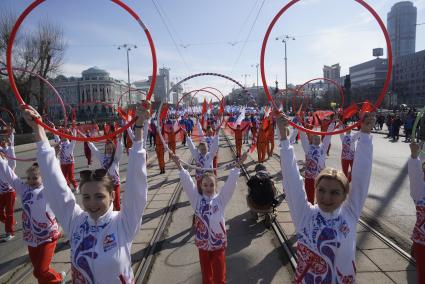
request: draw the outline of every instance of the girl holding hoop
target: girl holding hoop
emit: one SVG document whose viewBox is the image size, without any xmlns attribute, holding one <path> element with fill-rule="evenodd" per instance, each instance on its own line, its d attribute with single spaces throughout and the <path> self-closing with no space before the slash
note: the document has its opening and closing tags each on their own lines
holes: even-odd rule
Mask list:
<svg viewBox="0 0 425 284">
<path fill-rule="evenodd" d="M 39 283 L 61 283 L 66 276 L 65 272 L 59 273 L 49 266 L 54 254 L 57 241 L 60 236 L 59 227 L 55 217 L 44 195 L 45 190 L 43 185 L 39 167 L 36 163 L 27 169 L 27 183 L 20 180 L 3 156 L 1 154 L 0 165 L 0 179 L 5 181 L 13 186 L 20 197 L 22 201 L 22 217 L 23 239 L 26 243 L 28 248 L 29 257 L 33 266 L 33 274 Z"/>
<path fill-rule="evenodd" d="M 94 154 L 94 155 L 99 161 L 102 167 L 102 168 L 106 170 L 108 175 L 111 179 L 113 183 L 113 189 L 115 197 L 113 203 L 113 211 L 120 211 L 120 185 L 119 166 L 119 162 L 121 158 L 123 151 L 123 145 L 122 138 L 119 138 L 116 146 L 112 140 L 107 140 L 105 144 L 104 153 L 101 153 L 97 148 L 92 142 L 87 142 L 90 149 Z"/>
<path fill-rule="evenodd" d="M 170 156 L 180 170 L 180 178 L 183 188 L 187 195 L 191 205 L 195 213 L 195 244 L 198 248 L 199 254 L 202 277 L 202 283 L 206 284 L 209 283 L 221 284 L 226 283 L 226 270 L 225 249 L 227 246 L 227 239 L 225 227 L 224 211 L 234 192 L 240 172 L 239 168 L 246 158 L 248 154 L 244 154 L 231 171 L 223 187 L 218 192 L 217 187 L 217 177 L 211 172 L 204 173 L 201 177 L 201 187 L 199 192 L 188 171 L 184 169 L 181 165 L 179 157 L 175 155 Z"/>
<path fill-rule="evenodd" d="M 361 131 L 354 159 L 351 189 L 348 180 L 342 171 L 331 168 L 326 168 L 315 178 L 314 182 L 317 198 L 317 204 L 313 205 L 307 201 L 306 195 L 294 151 L 288 140 L 288 121 L 285 115 L 276 112 L 277 122 L 281 138 L 280 147 L 282 179 L 290 212 L 298 237 L 297 255 L 298 263 L 295 278 L 295 283 L 317 283 L 321 282 L 334 283 L 355 283 L 355 269 L 356 226 L 360 216 L 368 191 L 371 174 L 373 149 L 371 131 L 375 123 L 375 116 L 371 113 L 362 113 Z"/>
<path fill-rule="evenodd" d="M 421 163 L 419 156 L 422 147 L 416 143 L 410 143 L 411 155 L 408 161 L 408 171 L 410 183 L 410 194 L 416 206 L 416 210 L 417 220 L 412 235 L 414 256 L 416 260 L 417 283 L 425 283 L 425 207 L 425 163 Z"/>
<path fill-rule="evenodd" d="M 142 147 L 142 129 L 144 120 L 148 118 L 149 103 L 144 103 L 138 113 L 138 118 L 135 123 L 136 129 L 135 133 L 136 137 L 133 147 L 130 151 L 126 184 L 127 188 L 123 201 L 123 209 L 118 212 L 112 210 L 114 197 L 113 184 L 105 169 L 100 169 L 93 171 L 87 170 L 80 172 L 81 181 L 80 185 L 84 210 L 77 204 L 74 196 L 70 191 L 63 175 L 60 171 L 60 166 L 55 157 L 54 150 L 49 143 L 44 129 L 33 120 L 41 119 L 36 110 L 29 106 L 22 107 L 23 116 L 28 125 L 33 128 L 37 147 L 37 157 L 44 183 L 46 198 L 57 218 L 70 240 L 71 252 L 72 275 L 74 283 L 134 283 L 134 278 L 131 263 L 131 245 L 134 238 L 139 231 L 147 198 L 147 180 L 145 151 Z"/>
<path fill-rule="evenodd" d="M 74 156 L 74 149 L 77 142 L 74 140 L 70 142 L 68 138 L 62 137 L 61 139 L 58 135 L 54 135 L 54 141 L 58 144 L 59 150 L 59 158 L 62 172 L 67 182 L 68 188 L 71 183 L 73 185 L 75 193 L 79 193 L 78 183 L 76 182 L 74 171 L 75 171 Z M 72 135 L 75 136 L 77 132 L 75 128 L 72 131 Z M 66 131 L 68 130 L 63 130 Z"/>
<path fill-rule="evenodd" d="M 14 207 L 16 196 L 16 191 L 5 179 L 1 178 L 0 181 L 0 222 L 5 223 L 5 231 L 6 235 L 2 239 L 2 241 L 9 241 L 14 238 L 15 228 L 14 228 L 16 221 L 14 218 Z M 14 171 L 16 167 L 15 153 L 14 146 L 14 139 L 13 128 L 10 127 L 8 132 L 10 133 L 9 137 L 1 136 L 0 143 L 0 153 L 6 154 L 8 157 L 13 158 L 8 160 L 8 166 Z"/>
<path fill-rule="evenodd" d="M 307 196 L 307 200 L 312 204 L 314 204 L 315 196 L 315 180 L 319 174 L 325 167 L 325 162 L 327 154 L 328 147 L 330 143 L 331 139 L 331 134 L 324 137 L 322 144 L 320 135 L 310 135 L 311 144 L 306 132 L 301 132 L 300 135 L 302 147 L 305 153 L 305 175 L 304 179 L 305 185 L 304 185 Z M 334 123 L 329 126 L 329 132 L 333 131 Z"/>
</svg>

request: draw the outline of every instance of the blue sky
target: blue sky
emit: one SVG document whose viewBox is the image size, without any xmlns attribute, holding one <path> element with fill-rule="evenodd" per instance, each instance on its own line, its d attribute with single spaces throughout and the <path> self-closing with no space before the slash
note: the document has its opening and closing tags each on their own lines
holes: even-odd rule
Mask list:
<svg viewBox="0 0 425 284">
<path fill-rule="evenodd" d="M 122 1 L 134 9 L 151 32 L 157 52 L 158 66 L 170 68 L 172 82 L 199 72 L 216 72 L 230 76 L 244 84 L 251 85 L 256 82 L 256 69 L 254 65 L 259 63 L 262 40 L 269 24 L 275 15 L 288 1 L 264 0 L 216 0 L 212 1 L 188 0 L 128 0 Z M 385 42 L 381 31 L 371 15 L 360 5 L 353 0 L 302 0 L 289 9 L 287 13 L 281 17 L 272 32 L 268 43 L 265 62 L 267 78 L 270 86 L 277 78 L 280 88 L 284 86 L 283 44 L 274 38 L 286 34 L 293 35 L 297 39 L 288 43 L 288 82 L 299 84 L 316 77 L 321 77 L 323 65 L 340 63 L 343 75 L 347 74 L 350 66 L 372 59 L 372 48 L 383 47 L 386 58 Z M 39 5 L 24 22 L 21 31 L 30 31 L 40 19 L 47 19 L 62 26 L 65 38 L 68 45 L 64 64 L 62 70 L 65 75 L 79 76 L 84 69 L 95 66 L 108 70 L 114 78 L 127 80 L 127 73 L 125 52 L 116 49 L 118 45 L 124 43 L 136 44 L 138 48 L 130 52 L 131 81 L 142 80 L 151 74 L 152 62 L 145 34 L 135 20 L 117 5 L 107 0 L 46 0 L 43 4 Z M 209 77 L 200 77 L 188 82 L 184 87 L 188 90 L 200 87 L 212 86 L 226 92 L 235 85 L 221 78 Z M 396 0 L 369 0 L 368 2 L 378 13 L 386 24 L 387 13 Z M 19 14 L 33 1 L 26 0 L 1 0 L 0 9 L 7 8 Z M 417 27 L 416 51 L 425 49 L 425 24 Z M 425 0 L 413 0 L 414 5 L 418 8 L 418 23 L 425 23 Z M 164 20 L 174 39 L 174 43 L 163 22 Z M 163 21 L 159 15 L 157 9 L 162 13 Z"/>
</svg>

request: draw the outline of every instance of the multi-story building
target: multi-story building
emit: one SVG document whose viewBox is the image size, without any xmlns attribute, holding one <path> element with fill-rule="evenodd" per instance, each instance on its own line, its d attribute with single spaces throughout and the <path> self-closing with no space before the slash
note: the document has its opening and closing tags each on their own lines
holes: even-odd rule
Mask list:
<svg viewBox="0 0 425 284">
<path fill-rule="evenodd" d="M 366 87 L 378 87 L 383 86 L 386 77 L 387 69 L 387 59 L 378 58 L 353 66 L 349 67 L 349 73 L 351 80 L 351 84 L 353 88 Z"/>
<path fill-rule="evenodd" d="M 405 55 L 415 53 L 416 30 L 417 8 L 413 6 L 413 3 L 409 1 L 403 1 L 397 3 L 392 6 L 391 11 L 387 15 L 387 27 L 391 41 L 394 61 L 397 61 L 397 57 Z"/>
<path fill-rule="evenodd" d="M 170 82 L 169 69 L 165 68 L 160 68 L 156 78 L 156 82 L 154 90 L 154 101 L 160 102 L 162 101 L 166 102 L 170 102 L 170 93 L 169 95 L 170 87 Z M 136 84 L 136 86 L 144 87 L 146 91 L 149 87 L 149 85 L 152 79 L 152 76 L 149 76 L 149 80 L 147 81 L 141 81 Z"/>
<path fill-rule="evenodd" d="M 323 71 L 323 77 L 329 79 L 336 81 L 340 78 L 340 72 L 341 68 L 339 64 L 340 63 L 329 66 L 325 65 L 324 64 Z"/>
<path fill-rule="evenodd" d="M 397 104 L 405 104 L 420 107 L 425 106 L 425 49 L 416 53 L 400 56 L 394 66 L 393 87 L 393 91 L 397 96 Z"/>
<path fill-rule="evenodd" d="M 117 109 L 118 105 L 118 101 L 121 97 L 120 105 L 125 107 L 128 103 L 128 85 L 122 81 L 111 78 L 108 72 L 97 67 L 92 67 L 82 72 L 82 78 L 71 77 L 67 78 L 61 74 L 51 81 L 53 85 L 59 93 L 66 107 L 77 108 L 77 114 L 83 119 L 94 117 L 98 115 L 106 116 L 114 114 L 114 108 Z M 57 101 L 51 90 L 49 96 L 54 102 L 47 102 L 49 114 L 55 117 L 63 117 L 62 106 Z M 110 104 L 112 106 L 91 103 L 98 101 Z"/>
</svg>

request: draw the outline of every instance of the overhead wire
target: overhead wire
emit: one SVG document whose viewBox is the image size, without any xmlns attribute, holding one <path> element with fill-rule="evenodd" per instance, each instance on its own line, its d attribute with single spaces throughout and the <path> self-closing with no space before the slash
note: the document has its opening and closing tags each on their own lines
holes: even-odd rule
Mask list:
<svg viewBox="0 0 425 284">
<path fill-rule="evenodd" d="M 265 0 L 263 0 L 254 20 L 251 26 L 247 36 L 243 43 L 242 47 L 233 65 L 231 73 L 233 73 L 234 70 L 243 52 L 248 41 L 250 37 L 254 27 L 257 21 L 263 6 L 265 2 Z"/>
<path fill-rule="evenodd" d="M 161 19 L 161 20 L 166 28 L 167 31 L 181 59 L 189 73 L 191 73 L 190 68 L 185 59 L 178 45 L 165 20 L 164 17 L 159 9 L 155 0 L 151 0 L 154 5 L 155 9 L 159 15 Z"/>
</svg>

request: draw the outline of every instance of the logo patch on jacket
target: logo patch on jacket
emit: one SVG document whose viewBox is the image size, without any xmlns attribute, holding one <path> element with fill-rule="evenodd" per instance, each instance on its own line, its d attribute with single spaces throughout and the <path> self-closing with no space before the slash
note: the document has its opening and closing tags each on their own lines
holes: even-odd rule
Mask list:
<svg viewBox="0 0 425 284">
<path fill-rule="evenodd" d="M 103 242 L 103 248 L 104 252 L 106 252 L 116 247 L 117 247 L 117 243 L 114 234 L 109 234 L 111 235 L 106 235 Z"/>
</svg>

